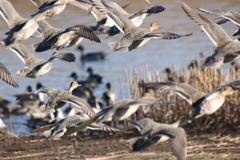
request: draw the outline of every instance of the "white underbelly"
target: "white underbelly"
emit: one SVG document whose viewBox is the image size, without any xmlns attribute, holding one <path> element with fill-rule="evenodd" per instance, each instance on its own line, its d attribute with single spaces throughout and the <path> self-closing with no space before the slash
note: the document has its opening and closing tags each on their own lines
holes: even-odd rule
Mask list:
<svg viewBox="0 0 240 160">
<path fill-rule="evenodd" d="M 208 101 L 204 106 L 205 115 L 206 114 L 208 114 L 209 115 L 217 111 L 223 104 L 225 100 L 225 97 L 224 99 L 222 98 L 218 98 L 220 99 L 216 99 Z"/>
</svg>

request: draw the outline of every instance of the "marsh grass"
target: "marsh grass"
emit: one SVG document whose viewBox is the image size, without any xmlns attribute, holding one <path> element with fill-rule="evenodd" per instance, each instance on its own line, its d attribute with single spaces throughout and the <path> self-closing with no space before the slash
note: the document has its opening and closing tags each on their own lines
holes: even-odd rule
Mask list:
<svg viewBox="0 0 240 160">
<path fill-rule="evenodd" d="M 146 64 L 145 66 L 141 67 L 138 72 L 136 70 L 130 71 L 125 70 L 126 80 L 128 80 L 129 86 L 128 84 L 127 90 L 129 90 L 131 95 L 130 98 L 140 98 L 144 92 L 148 92 L 152 94 L 156 98 L 164 100 L 176 102 L 172 104 L 162 105 L 155 105 L 151 106 L 147 109 L 141 108 L 138 111 L 135 115 L 131 116 L 131 120 L 135 121 L 144 118 L 142 117 L 147 117 L 151 118 L 156 121 L 166 123 L 171 123 L 176 120 L 181 116 L 185 116 L 189 119 L 192 115 L 193 109 L 191 105 L 177 95 L 169 93 L 159 91 L 155 91 L 150 89 L 146 91 L 139 87 L 139 83 L 148 82 L 163 82 L 171 80 L 175 82 L 183 82 L 187 83 L 191 85 L 202 92 L 207 93 L 219 86 L 227 83 L 233 81 L 240 79 L 240 74 L 238 66 L 229 65 L 229 67 L 224 70 L 222 69 L 217 69 L 207 68 L 202 70 L 195 65 L 189 68 L 185 68 L 178 70 L 173 66 L 169 68 L 167 72 L 150 72 L 148 68 Z M 240 113 L 240 91 L 236 91 L 232 96 L 228 96 L 225 102 L 221 108 L 215 113 L 211 115 L 202 117 L 193 121 L 192 123 L 185 126 L 191 130 L 195 130 L 197 129 L 206 131 L 215 132 L 227 130 L 236 130 L 240 128 L 240 123 L 239 119 Z M 129 125 L 129 123 L 124 123 L 125 125 Z"/>
</svg>

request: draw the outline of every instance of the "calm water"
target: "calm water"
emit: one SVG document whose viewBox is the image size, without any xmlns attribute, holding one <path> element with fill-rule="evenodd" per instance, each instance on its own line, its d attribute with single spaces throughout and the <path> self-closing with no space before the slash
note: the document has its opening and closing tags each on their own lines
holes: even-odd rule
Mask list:
<svg viewBox="0 0 240 160">
<path fill-rule="evenodd" d="M 102 43 L 100 44 L 95 43 L 85 39 L 82 43 L 85 47 L 86 51 L 103 51 L 107 53 L 107 57 L 105 61 L 86 63 L 83 67 L 79 60 L 80 53 L 76 50 L 76 46 L 62 50 L 62 52 L 72 52 L 78 58 L 75 63 L 70 63 L 59 61 L 55 61 L 52 70 L 47 74 L 36 79 L 24 78 L 16 76 L 15 72 L 23 68 L 24 64 L 20 60 L 14 53 L 9 50 L 1 49 L 1 62 L 10 70 L 20 87 L 16 89 L 2 82 L 0 88 L 2 97 L 11 100 L 13 104 L 15 103 L 13 95 L 16 94 L 24 93 L 28 84 L 34 86 L 38 82 L 42 82 L 44 86 L 59 89 L 67 89 L 72 79 L 68 77 L 72 71 L 76 71 L 83 80 L 87 77 L 86 68 L 90 66 L 94 69 L 95 72 L 104 76 L 104 83 L 109 82 L 113 82 L 115 78 L 122 77 L 123 81 L 125 79 L 124 72 L 125 69 L 139 71 L 142 66 L 147 64 L 150 72 L 161 71 L 165 68 L 174 65 L 178 68 L 182 68 L 187 66 L 191 60 L 195 59 L 197 55 L 201 52 L 209 54 L 214 47 L 213 43 L 209 39 L 201 30 L 182 10 L 179 0 L 170 0 L 164 1 L 152 0 L 152 5 L 162 5 L 167 9 L 163 12 L 146 18 L 141 27 L 147 27 L 154 21 L 158 21 L 162 27 L 162 31 L 168 31 L 180 34 L 194 33 L 192 36 L 174 40 L 152 40 L 142 47 L 132 51 L 124 53 L 120 52 L 112 52 L 108 44 L 110 41 L 118 41 L 122 35 L 118 35 L 108 39 L 104 39 L 105 36 L 100 36 Z M 85 11 L 69 5 L 60 15 L 47 20 L 53 27 L 64 29 L 75 24 L 94 25 L 95 23 L 95 19 Z M 190 7 L 195 9 L 199 7 L 206 9 L 214 9 L 239 11 L 239 0 L 230 0 L 226 1 L 218 0 L 184 0 Z M 37 11 L 36 7 L 28 0 L 10 0 L 15 8 L 23 17 L 27 17 Z M 143 0 L 131 0 L 132 4 L 126 10 L 129 12 L 133 13 L 147 6 Z M 0 31 L 1 39 L 5 38 L 5 34 L 9 29 L 4 20 L 0 17 Z M 232 35 L 237 28 L 238 27 L 230 23 L 221 25 L 228 34 Z M 47 59 L 50 57 L 54 50 L 50 50 L 42 53 L 36 53 L 36 56 L 40 58 Z M 13 131 L 29 133 L 27 127 L 15 125 Z M 105 89 L 105 85 L 100 85 L 95 91 L 95 93 L 99 98 Z M 30 39 L 24 42 L 31 49 L 31 44 L 42 41 L 38 38 L 36 39 Z M 23 116 L 13 117 L 13 121 L 26 123 L 25 120 L 29 118 Z M 121 5 L 129 4 L 129 1 L 123 0 L 115 1 Z M 119 88 L 115 87 L 116 91 L 119 96 L 118 100 L 121 99 Z M 216 17 L 211 16 L 210 19 L 217 21 Z M 128 98 L 127 94 L 124 94 L 124 98 Z M 8 122 L 6 118 L 3 121 Z M 209 17 L 209 16 L 202 13 L 205 16 Z M 125 81 L 122 85 L 126 85 Z"/>
</svg>

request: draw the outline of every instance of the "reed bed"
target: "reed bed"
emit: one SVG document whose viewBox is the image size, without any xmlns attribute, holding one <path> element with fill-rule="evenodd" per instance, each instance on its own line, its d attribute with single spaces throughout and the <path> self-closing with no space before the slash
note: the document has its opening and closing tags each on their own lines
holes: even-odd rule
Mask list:
<svg viewBox="0 0 240 160">
<path fill-rule="evenodd" d="M 178 70 L 173 66 L 166 72 L 157 72 L 159 71 L 153 73 L 149 72 L 147 65 L 141 67 L 138 72 L 134 71 L 126 71 L 126 76 L 129 83 L 128 88 L 131 94 L 131 98 L 139 98 L 143 96 L 144 92 L 147 92 L 143 88 L 139 87 L 139 83 L 148 82 L 163 82 L 171 80 L 175 82 L 182 82 L 187 83 L 191 85 L 202 92 L 207 93 L 214 89 L 216 87 L 235 80 L 239 80 L 240 78 L 239 66 L 235 64 L 236 65 L 229 65 L 229 67 L 224 70 L 222 69 L 214 69 L 208 68 L 201 71 L 196 65 L 191 67 Z M 239 119 L 240 115 L 240 100 L 240 91 L 238 91 L 231 96 L 228 96 L 225 102 L 221 108 L 215 113 L 211 115 L 201 117 L 195 120 L 190 124 L 186 125 L 186 129 L 190 131 L 196 131 L 200 130 L 210 132 L 237 131 L 240 127 L 240 123 Z M 153 97 L 164 100 L 175 102 L 176 103 L 164 105 L 154 105 L 147 108 L 140 108 L 137 113 L 129 118 L 134 121 L 144 118 L 142 117 L 148 117 L 158 122 L 171 123 L 177 120 L 180 116 L 184 116 L 188 118 L 192 116 L 193 109 L 191 105 L 177 95 L 169 93 L 159 91 L 155 91 L 150 89 L 151 90 L 147 90 Z M 130 123 L 129 121 L 128 123 L 123 123 L 128 126 Z"/>
</svg>

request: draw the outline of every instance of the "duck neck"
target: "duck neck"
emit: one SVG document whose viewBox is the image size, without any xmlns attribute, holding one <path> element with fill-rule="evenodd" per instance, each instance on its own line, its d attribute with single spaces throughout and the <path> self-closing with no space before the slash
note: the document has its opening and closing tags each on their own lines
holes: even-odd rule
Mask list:
<svg viewBox="0 0 240 160">
<path fill-rule="evenodd" d="M 78 87 L 76 86 L 72 84 L 71 84 L 68 91 L 72 93 L 72 91 L 76 88 Z"/>
</svg>

